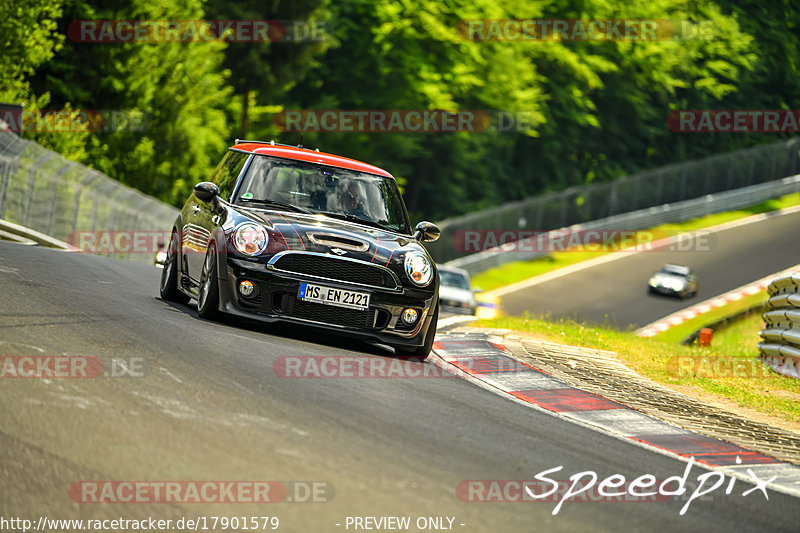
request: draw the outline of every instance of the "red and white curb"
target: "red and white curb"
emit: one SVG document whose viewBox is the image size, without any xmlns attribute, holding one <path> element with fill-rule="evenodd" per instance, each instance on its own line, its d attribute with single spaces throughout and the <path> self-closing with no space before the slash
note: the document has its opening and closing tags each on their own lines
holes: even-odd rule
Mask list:
<svg viewBox="0 0 800 533">
<path fill-rule="evenodd" d="M 796 266 L 768 276 L 692 306 L 674 313 L 636 330 L 636 334 L 641 337 L 651 337 L 683 323 L 705 313 L 754 294 L 765 291 L 770 281 L 778 277 L 800 271 L 800 266 Z"/>
<path fill-rule="evenodd" d="M 687 462 L 693 457 L 697 464 L 711 470 L 718 470 L 730 476 L 752 482 L 751 470 L 760 480 L 775 477 L 768 485 L 773 490 L 800 497 L 800 467 L 743 447 L 686 430 L 599 395 L 577 389 L 539 369 L 511 357 L 502 344 L 502 338 L 490 336 L 484 333 L 439 335 L 434 346 L 435 362 L 467 380 L 473 381 L 494 392 L 538 410 L 613 436 L 619 439 Z"/>
</svg>

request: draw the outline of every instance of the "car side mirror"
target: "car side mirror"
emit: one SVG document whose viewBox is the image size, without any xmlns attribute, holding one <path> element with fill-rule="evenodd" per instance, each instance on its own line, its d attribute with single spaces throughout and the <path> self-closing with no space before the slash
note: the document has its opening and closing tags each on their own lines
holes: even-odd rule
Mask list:
<svg viewBox="0 0 800 533">
<path fill-rule="evenodd" d="M 483 292 L 483 289 L 481 288 L 473 288 L 472 291 L 473 294 L 477 294 Z"/>
<path fill-rule="evenodd" d="M 200 182 L 194 186 L 194 195 L 200 200 L 204 202 L 208 202 L 219 196 L 220 192 L 218 186 L 213 183 L 209 182 Z"/>
<path fill-rule="evenodd" d="M 414 234 L 414 238 L 423 242 L 434 242 L 440 237 L 440 229 L 434 223 L 423 221 L 416 225 Z"/>
</svg>

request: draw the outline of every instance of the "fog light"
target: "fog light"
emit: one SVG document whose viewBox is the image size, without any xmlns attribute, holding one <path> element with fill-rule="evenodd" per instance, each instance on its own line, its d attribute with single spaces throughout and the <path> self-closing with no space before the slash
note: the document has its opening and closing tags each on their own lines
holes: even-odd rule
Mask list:
<svg viewBox="0 0 800 533">
<path fill-rule="evenodd" d="M 407 308 L 403 310 L 401 317 L 403 322 L 410 325 L 416 322 L 418 318 L 419 314 L 417 310 L 412 308 Z"/>
<path fill-rule="evenodd" d="M 254 285 L 251 281 L 247 280 L 242 280 L 239 285 L 239 291 L 242 296 L 248 297 L 252 295 L 255 289 Z"/>
</svg>

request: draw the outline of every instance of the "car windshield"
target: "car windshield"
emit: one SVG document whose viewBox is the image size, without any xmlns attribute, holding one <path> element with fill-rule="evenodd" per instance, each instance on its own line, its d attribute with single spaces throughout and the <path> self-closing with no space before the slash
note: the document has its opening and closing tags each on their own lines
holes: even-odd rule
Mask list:
<svg viewBox="0 0 800 533">
<path fill-rule="evenodd" d="M 469 290 L 470 286 L 469 280 L 461 274 L 454 272 L 442 270 L 439 271 L 440 277 L 440 282 L 442 286 L 446 286 Z"/>
<path fill-rule="evenodd" d="M 271 205 L 309 213 L 321 213 L 379 226 L 391 230 L 409 234 L 409 223 L 394 179 L 362 172 L 304 162 L 261 155 L 257 155 L 250 165 L 234 200 L 237 205 Z"/>
<path fill-rule="evenodd" d="M 674 265 L 664 265 L 660 270 L 661 273 L 670 275 L 687 277 L 690 271 L 685 267 L 678 266 Z"/>
</svg>

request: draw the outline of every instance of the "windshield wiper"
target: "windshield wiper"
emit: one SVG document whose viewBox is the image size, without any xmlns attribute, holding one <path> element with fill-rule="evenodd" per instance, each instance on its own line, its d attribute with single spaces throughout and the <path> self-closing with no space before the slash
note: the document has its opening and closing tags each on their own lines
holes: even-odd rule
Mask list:
<svg viewBox="0 0 800 533">
<path fill-rule="evenodd" d="M 359 217 L 355 215 L 335 212 L 325 211 L 321 211 L 317 213 L 333 217 L 365 224 L 385 230 L 390 231 L 395 231 L 391 228 L 383 225 L 377 222 L 367 219 Z"/>
<path fill-rule="evenodd" d="M 310 214 L 310 211 L 300 207 L 290 204 L 267 199 L 250 199 L 242 198 L 241 201 L 245 203 L 252 203 L 267 206 L 272 206 L 279 207 L 293 211 L 303 213 Z"/>
</svg>

